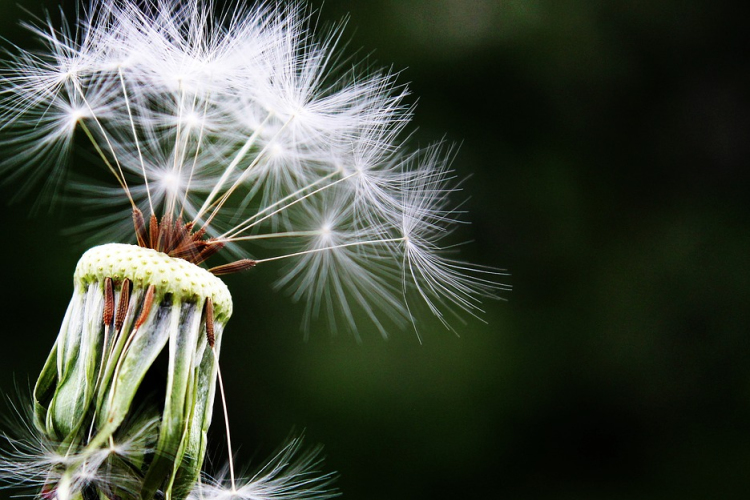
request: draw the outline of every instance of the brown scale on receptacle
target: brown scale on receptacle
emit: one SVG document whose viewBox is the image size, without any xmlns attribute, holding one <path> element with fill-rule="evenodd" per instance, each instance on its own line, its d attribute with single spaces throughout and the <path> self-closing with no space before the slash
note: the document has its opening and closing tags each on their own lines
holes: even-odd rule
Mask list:
<svg viewBox="0 0 750 500">
<path fill-rule="evenodd" d="M 103 324 L 108 327 L 111 323 L 113 318 L 114 312 L 114 297 L 113 282 L 111 278 L 107 277 L 104 284 L 105 302 L 103 313 Z"/>
<path fill-rule="evenodd" d="M 207 298 L 205 303 L 206 331 L 206 335 L 209 346 L 213 349 L 215 342 L 214 326 L 213 315 L 213 303 L 211 297 Z"/>
<path fill-rule="evenodd" d="M 147 319 L 154 301 L 155 291 L 155 285 L 151 284 L 148 288 L 145 295 L 143 307 L 141 313 L 135 323 L 134 330 L 138 330 Z"/>
<path fill-rule="evenodd" d="M 128 309 L 130 297 L 130 279 L 124 279 L 121 290 L 120 298 L 114 319 L 115 323 L 115 331 L 119 332 L 123 326 L 126 313 Z"/>
</svg>

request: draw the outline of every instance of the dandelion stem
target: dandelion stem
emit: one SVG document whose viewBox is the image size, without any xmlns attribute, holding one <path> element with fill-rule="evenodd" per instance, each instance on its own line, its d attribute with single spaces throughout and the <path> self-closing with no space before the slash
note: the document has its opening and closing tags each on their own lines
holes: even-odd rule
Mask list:
<svg viewBox="0 0 750 500">
<path fill-rule="evenodd" d="M 176 175 L 178 179 L 181 172 L 182 165 L 181 156 L 187 148 L 187 143 L 180 149 L 182 133 L 182 120 L 185 102 L 185 91 L 182 80 L 183 79 L 179 79 L 180 98 L 178 106 L 179 112 L 176 130 L 175 145 L 173 154 L 174 156 L 173 171 Z M 171 195 L 168 200 L 165 212 L 167 214 L 172 214 L 175 207 L 175 195 Z M 187 137 L 187 132 L 185 134 Z"/>
<path fill-rule="evenodd" d="M 221 190 L 229 177 L 242 159 L 247 153 L 264 127 L 274 114 L 269 113 L 260 125 L 247 140 L 240 150 L 237 153 L 232 161 L 227 167 L 204 202 L 203 206 L 201 207 L 196 216 L 196 220 L 201 217 L 205 211 L 213 205 L 213 201 L 216 196 Z"/>
<path fill-rule="evenodd" d="M 124 180 L 118 174 L 96 141 L 92 133 L 84 121 L 80 122 L 81 127 L 106 165 L 113 174 L 127 196 L 133 207 L 137 207 Z"/>
<path fill-rule="evenodd" d="M 234 235 L 240 234 L 267 219 L 289 208 L 297 203 L 339 183 L 356 174 L 351 174 L 336 181 L 311 192 L 299 198 L 296 197 L 305 191 L 331 178 L 341 171 L 337 170 L 302 188 L 261 210 L 238 225 L 233 229 L 221 237 L 226 237 L 234 239 Z M 297 198 L 292 202 L 266 215 L 260 219 L 256 220 L 260 215 L 292 198 Z"/>
<path fill-rule="evenodd" d="M 317 236 L 321 234 L 321 230 L 313 230 L 309 231 L 292 231 L 279 233 L 261 234 L 252 235 L 236 237 L 219 237 L 213 241 L 220 242 L 229 242 L 246 241 L 292 237 L 298 237 Z"/>
<path fill-rule="evenodd" d="M 257 260 L 255 261 L 256 265 L 261 263 L 275 261 L 300 256 L 345 248 L 368 245 L 383 244 L 405 241 L 406 237 L 398 237 L 400 238 L 383 239 L 379 240 L 361 241 L 354 242 L 338 245 L 304 251 Z"/>
<path fill-rule="evenodd" d="M 109 162 L 105 159 L 107 165 L 113 173 L 122 187 L 129 199 L 133 207 L 136 207 L 130 192 L 123 172 L 113 146 L 105 129 L 91 106 L 77 81 L 74 81 L 74 87 L 91 113 L 91 117 L 98 126 L 104 139 L 108 146 L 118 170 L 116 172 Z M 87 134 L 92 142 L 96 142 L 90 131 Z M 106 158 L 99 148 L 97 147 L 102 157 Z M 84 125 L 83 121 L 79 122 Z"/>
<path fill-rule="evenodd" d="M 219 212 L 226 201 L 232 194 L 245 180 L 253 168 L 258 164 L 274 141 L 285 129 L 290 124 L 294 117 L 293 115 L 283 124 L 275 134 L 265 145 L 249 165 L 226 192 L 222 196 L 214 208 L 212 213 L 204 225 L 208 225 Z"/>
<path fill-rule="evenodd" d="M 231 441 L 230 429 L 227 406 L 226 401 L 226 397 L 220 365 L 215 350 L 213 350 L 217 365 L 217 374 L 221 400 L 224 417 L 226 432 L 226 436 L 228 452 L 228 461 L 231 485 L 231 491 L 236 493 L 236 484 L 234 466 L 234 460 Z"/>
<path fill-rule="evenodd" d="M 141 148 L 133 117 L 128 94 L 121 66 L 118 70 L 119 79 L 121 83 L 125 103 L 130 123 L 134 141 L 138 154 L 143 174 L 144 184 L 146 191 L 151 212 L 154 213 L 154 209 L 150 192 L 149 183 Z"/>
<path fill-rule="evenodd" d="M 196 169 L 201 148 L 205 129 L 205 123 L 207 115 L 209 99 L 206 99 L 203 107 L 203 115 L 195 153 L 193 157 L 193 162 L 184 191 L 182 204 L 179 217 L 182 218 L 185 206 L 187 202 L 187 198 L 191 185 L 194 173 Z"/>
</svg>

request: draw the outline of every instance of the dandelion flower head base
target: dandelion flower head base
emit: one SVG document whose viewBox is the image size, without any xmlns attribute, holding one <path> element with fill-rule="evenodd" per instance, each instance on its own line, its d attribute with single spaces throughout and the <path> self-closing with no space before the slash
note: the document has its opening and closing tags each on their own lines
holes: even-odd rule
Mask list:
<svg viewBox="0 0 750 500">
<path fill-rule="evenodd" d="M 186 498 L 199 477 L 206 449 L 206 434 L 211 420 L 223 329 L 232 312 L 232 298 L 223 282 L 201 267 L 156 251 L 131 245 L 110 244 L 91 249 L 81 257 L 75 273 L 73 296 L 57 340 L 34 389 L 34 428 L 48 455 L 44 477 L 22 477 L 23 482 L 35 483 L 61 500 L 82 498 L 88 488 L 103 494 L 105 498 L 135 498 L 149 500 L 160 490 L 170 498 Z M 140 435 L 139 447 L 123 449 L 120 443 L 126 442 L 134 433 Z"/>
<path fill-rule="evenodd" d="M 194 301 L 201 304 L 210 297 L 214 310 L 214 318 L 226 323 L 232 313 L 232 300 L 228 289 L 222 281 L 206 270 L 182 259 L 170 257 L 166 254 L 155 250 L 124 244 L 106 244 L 88 250 L 79 260 L 74 277 L 77 283 L 84 287 L 92 283 L 100 283 L 110 277 L 116 284 L 127 280 L 137 288 L 147 288 L 153 284 L 158 298 L 169 294 L 181 301 Z"/>
<path fill-rule="evenodd" d="M 157 498 L 201 500 L 212 499 L 325 499 L 338 495 L 331 485 L 334 475 L 316 472 L 320 464 L 319 449 L 300 454 L 301 437 L 294 438 L 250 479 L 231 477 L 231 483 L 203 475 L 202 468 L 207 448 L 207 432 L 212 419 L 214 397 L 221 379 L 218 362 L 224 328 L 232 312 L 232 299 L 225 283 L 204 268 L 152 249 L 123 244 L 107 244 L 90 249 L 80 259 L 74 275 L 74 292 L 59 334 L 33 391 L 32 415 L 21 417 L 23 437 L 1 436 L 9 445 L 10 453 L 0 451 L 0 478 L 15 485 L 32 487 L 40 499 L 47 500 L 150 500 Z"/>
</svg>

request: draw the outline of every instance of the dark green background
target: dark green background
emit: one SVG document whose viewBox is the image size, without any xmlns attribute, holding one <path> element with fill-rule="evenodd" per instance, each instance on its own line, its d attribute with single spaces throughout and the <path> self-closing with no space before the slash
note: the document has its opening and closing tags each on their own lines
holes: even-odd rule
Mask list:
<svg viewBox="0 0 750 500">
<path fill-rule="evenodd" d="M 595 499 L 746 498 L 750 480 L 749 230 L 750 86 L 746 24 L 728 1 L 382 0 L 378 2 L 327 0 L 321 18 L 333 21 L 350 12 L 351 48 L 401 72 L 420 101 L 414 123 L 420 144 L 445 137 L 462 145 L 453 167 L 463 175 L 473 174 L 466 184 L 472 223 L 461 236 L 476 241 L 463 251 L 468 260 L 510 269 L 514 289 L 505 302 L 487 302 L 486 325 L 473 320 L 456 336 L 444 330 L 425 331 L 422 346 L 412 332 L 395 332 L 387 342 L 365 329 L 361 345 L 351 336 L 314 331 L 306 343 L 299 329 L 302 308 L 280 293 L 269 292 L 275 269 L 227 278 L 237 304 L 222 353 L 234 435 L 240 456 L 257 464 L 293 429 L 305 429 L 309 443 L 325 443 L 329 468 L 340 472 L 339 484 L 348 499 L 504 498 Z M 76 224 L 78 213 L 68 208 L 30 215 L 33 199 L 3 207 L 0 386 L 7 393 L 35 378 L 54 339 L 70 296 L 72 271 L 85 246 L 59 230 Z M 15 22 L 29 16 L 7 0 L 0 0 L 0 33 L 20 44 L 28 44 Z M 17 186 L 6 184 L 0 192 L 8 198 Z"/>
</svg>

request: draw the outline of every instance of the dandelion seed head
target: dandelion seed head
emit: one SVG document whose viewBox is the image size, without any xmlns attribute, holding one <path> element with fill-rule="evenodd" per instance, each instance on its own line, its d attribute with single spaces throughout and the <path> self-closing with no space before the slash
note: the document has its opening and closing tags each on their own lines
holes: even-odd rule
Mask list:
<svg viewBox="0 0 750 500">
<path fill-rule="evenodd" d="M 395 309 L 406 322 L 416 322 L 407 305 L 417 296 L 444 322 L 443 306 L 477 314 L 479 298 L 495 296 L 504 287 L 479 268 L 445 256 L 454 248 L 447 242 L 461 215 L 455 207 L 455 176 L 449 168 L 452 148 L 441 144 L 414 151 L 403 133 L 414 110 L 403 101 L 410 91 L 392 73 L 346 58 L 339 49 L 345 23 L 316 31 L 317 14 L 300 1 L 282 5 L 264 4 L 217 12 L 212 1 L 189 2 L 180 0 L 138 3 L 124 0 L 95 0 L 76 23 L 46 21 L 30 28 L 43 43 L 47 52 L 12 51 L 0 74 L 0 113 L 10 138 L 6 143 L 22 152 L 2 164 L 1 169 L 59 182 L 75 135 L 89 139 L 92 152 L 117 181 L 109 187 L 78 181 L 76 187 L 90 205 L 120 210 L 100 219 L 112 228 L 106 234 L 123 234 L 132 210 L 202 228 L 206 237 L 219 238 L 226 252 L 248 258 L 275 248 L 285 252 L 256 259 L 258 264 L 286 261 L 279 287 L 298 286 L 292 298 L 310 303 L 306 317 L 342 314 L 348 327 L 356 329 L 358 315 L 376 321 L 379 309 Z M 350 304 L 358 304 L 361 314 L 353 314 Z"/>
</svg>

